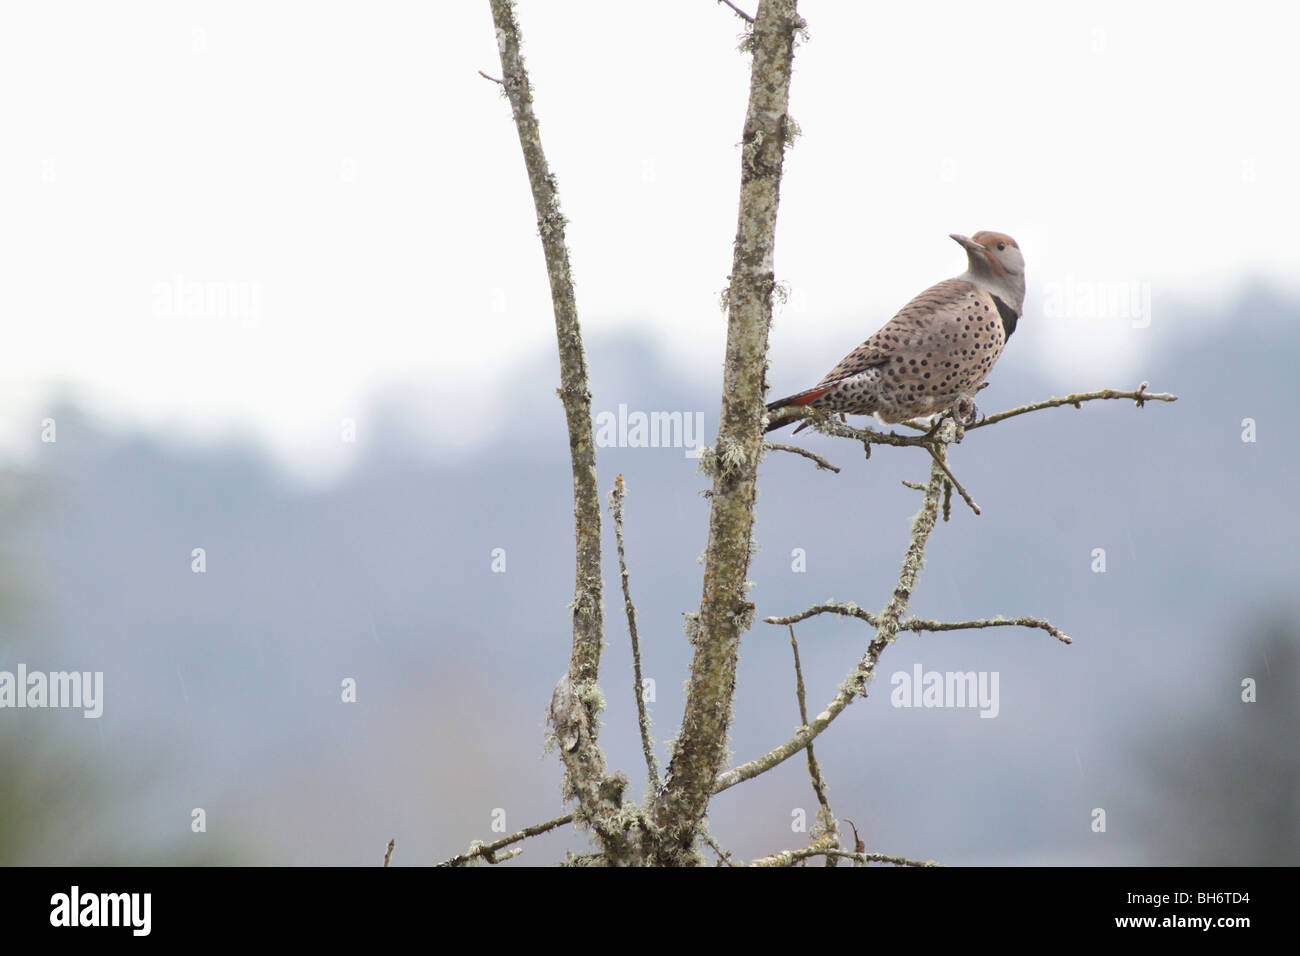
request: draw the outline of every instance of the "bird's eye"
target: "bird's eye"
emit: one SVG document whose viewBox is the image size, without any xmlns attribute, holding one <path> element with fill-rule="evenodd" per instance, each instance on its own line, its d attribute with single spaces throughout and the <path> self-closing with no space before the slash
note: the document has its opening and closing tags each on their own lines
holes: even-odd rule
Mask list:
<svg viewBox="0 0 1300 956">
<path fill-rule="evenodd" d="M 1000 251 L 1004 251 L 1006 247 L 1004 242 L 999 241 L 997 244 L 997 249 Z"/>
</svg>

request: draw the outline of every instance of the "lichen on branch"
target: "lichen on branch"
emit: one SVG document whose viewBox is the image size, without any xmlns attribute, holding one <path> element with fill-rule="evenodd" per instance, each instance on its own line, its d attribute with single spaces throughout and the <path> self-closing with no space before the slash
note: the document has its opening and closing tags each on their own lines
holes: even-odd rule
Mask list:
<svg viewBox="0 0 1300 956">
<path fill-rule="evenodd" d="M 762 456 L 766 356 L 772 308 L 776 222 L 785 149 L 793 126 L 787 114 L 795 38 L 805 28 L 793 0 L 760 0 L 748 45 L 752 55 L 749 101 L 741 141 L 741 188 L 732 270 L 727 294 L 728 328 L 720 414 L 703 587 L 684 717 L 662 793 L 654 803 L 654 820 L 660 834 L 653 860 L 664 865 L 696 864 L 696 838 L 713 790 L 713 781 L 725 761 L 740 637 L 752 621 L 754 607 L 747 598 L 746 579 L 750 562 L 757 465 Z"/>
</svg>

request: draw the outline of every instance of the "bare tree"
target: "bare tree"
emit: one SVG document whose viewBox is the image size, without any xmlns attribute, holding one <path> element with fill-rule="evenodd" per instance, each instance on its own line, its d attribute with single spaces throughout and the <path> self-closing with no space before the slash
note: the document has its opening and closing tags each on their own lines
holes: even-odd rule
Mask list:
<svg viewBox="0 0 1300 956">
<path fill-rule="evenodd" d="M 977 515 L 980 508 L 947 465 L 947 449 L 968 431 L 1037 410 L 1095 400 L 1174 401 L 1175 396 L 1145 390 L 1088 392 L 1053 399 L 988 417 L 967 429 L 946 414 L 931 425 L 909 423 L 912 433 L 855 428 L 809 409 L 803 413 L 817 430 L 861 444 L 869 457 L 873 445 L 925 447 L 931 460 L 927 482 L 912 484 L 923 497 L 891 596 L 878 616 L 850 604 L 822 604 L 791 615 L 765 619 L 790 630 L 802 727 L 792 738 L 745 764 L 724 770 L 740 639 L 753 623 L 754 607 L 747 596 L 758 463 L 768 449 L 797 453 L 832 471 L 836 467 L 807 449 L 767 442 L 763 437 L 766 358 L 775 282 L 775 234 L 784 153 L 795 128 L 787 110 L 794 49 L 805 28 L 794 0 L 760 0 L 754 16 L 723 0 L 744 22 L 752 61 L 749 97 L 741 141 L 741 188 L 733 264 L 726 296 L 728 325 L 719 431 L 715 444 L 702 455 L 701 467 L 712 479 L 709 531 L 700 610 L 688 617 L 688 633 L 695 648 L 684 714 L 668 769 L 662 778 L 655 760 L 640 685 L 640 652 L 622 534 L 624 487 L 620 476 L 611 495 L 625 609 L 633 648 L 640 728 L 650 790 L 643 806 L 624 800 L 628 779 L 622 772 L 610 774 L 596 735 L 603 698 L 598 681 L 603 636 L 600 519 L 590 392 L 556 180 L 546 163 L 511 0 L 489 0 L 501 59 L 503 90 L 510 103 L 531 187 L 550 281 L 562 371 L 561 392 L 569 433 L 574 494 L 576 569 L 571 657 L 568 671 L 556 687 L 548 714 L 565 769 L 564 796 L 576 803 L 573 812 L 486 844 L 477 842 L 444 865 L 500 861 L 518 853 L 523 839 L 572 822 L 591 831 L 597 848 L 575 862 L 609 865 L 694 865 L 703 862 L 702 846 L 712 847 L 722 862 L 735 862 L 708 834 L 704 824 L 711 796 L 757 776 L 804 751 L 820 809 L 810 844 L 754 861 L 755 865 L 792 865 L 820 856 L 830 866 L 841 860 L 919 865 L 916 861 L 870 852 L 855 833 L 853 850 L 845 850 L 812 743 L 856 697 L 864 696 L 882 651 L 904 632 L 1019 626 L 1040 629 L 1066 644 L 1070 639 L 1049 621 L 1026 617 L 943 622 L 906 617 L 929 539 L 941 514 L 947 519 L 954 490 Z M 875 631 L 861 659 L 824 708 L 809 720 L 794 624 L 824 612 L 858 618 Z"/>
</svg>

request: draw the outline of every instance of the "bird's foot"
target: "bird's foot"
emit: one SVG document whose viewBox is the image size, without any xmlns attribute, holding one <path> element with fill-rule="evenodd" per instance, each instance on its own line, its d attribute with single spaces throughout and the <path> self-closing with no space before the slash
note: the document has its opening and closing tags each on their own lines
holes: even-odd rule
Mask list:
<svg viewBox="0 0 1300 956">
<path fill-rule="evenodd" d="M 973 425 L 978 421 L 980 416 L 978 408 L 972 397 L 963 397 L 953 404 L 951 411 L 955 420 L 961 425 L 967 427 Z"/>
</svg>

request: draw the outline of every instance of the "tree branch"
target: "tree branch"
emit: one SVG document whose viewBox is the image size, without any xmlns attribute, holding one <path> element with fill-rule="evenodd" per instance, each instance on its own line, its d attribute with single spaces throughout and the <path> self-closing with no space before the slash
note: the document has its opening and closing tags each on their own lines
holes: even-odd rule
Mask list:
<svg viewBox="0 0 1300 956">
<path fill-rule="evenodd" d="M 816 463 L 818 470 L 827 470 L 837 473 L 841 472 L 839 468 L 831 464 L 824 458 L 808 450 L 801 447 L 765 441 L 765 449 L 776 450 L 796 454 L 809 459 Z"/>
<path fill-rule="evenodd" d="M 634 689 L 638 712 L 638 720 L 643 750 L 647 768 L 649 791 L 652 795 L 660 789 L 659 771 L 650 736 L 650 721 L 645 704 L 639 641 L 636 623 L 636 611 L 630 595 L 629 575 L 625 558 L 623 526 L 623 502 L 626 496 L 626 487 L 621 473 L 616 479 L 614 490 L 610 493 L 610 506 L 614 519 L 620 575 L 633 657 L 634 679 Z"/>
<path fill-rule="evenodd" d="M 1080 408 L 1082 402 L 1097 400 L 1130 399 L 1135 401 L 1137 407 L 1143 407 L 1147 401 L 1174 402 L 1178 400 L 1176 395 L 1168 393 L 1151 393 L 1146 391 L 1150 384 L 1146 382 L 1142 382 L 1136 391 L 1120 391 L 1108 389 L 1085 393 L 1076 393 L 1060 398 L 1054 398 L 1013 409 L 987 417 L 972 425 L 967 426 L 967 430 L 988 426 L 1013 417 L 1044 409 L 1069 405 Z"/>
<path fill-rule="evenodd" d="M 945 415 L 936 418 L 928 429 L 916 422 L 902 422 L 903 426 L 925 432 L 917 435 L 900 434 L 893 431 L 883 432 L 870 428 L 855 428 L 822 410 L 807 406 L 779 409 L 779 421 L 786 424 L 801 420 L 810 423 L 816 431 L 836 437 L 842 437 L 861 442 L 869 459 L 873 443 L 901 447 L 923 446 L 944 471 L 948 480 L 943 506 L 943 520 L 949 521 L 951 492 L 954 487 L 966 503 L 977 516 L 981 510 L 970 494 L 951 471 L 946 461 L 946 447 L 960 441 L 966 431 L 1046 408 L 1072 405 L 1079 409 L 1084 401 L 1111 399 L 1131 399 L 1141 408 L 1148 401 L 1174 402 L 1178 397 L 1168 393 L 1147 393 L 1148 383 L 1143 381 L 1137 390 L 1128 392 L 1109 389 L 1088 393 L 1077 393 L 1061 398 L 1055 398 L 1014 409 L 985 418 L 974 424 L 963 427 Z M 818 462 L 820 467 L 830 466 L 811 452 L 793 446 L 768 443 L 769 447 L 804 455 Z M 950 421 L 956 434 L 945 432 Z"/>
<path fill-rule="evenodd" d="M 1042 629 L 1062 643 L 1071 644 L 1073 639 L 1046 620 L 1029 617 L 1023 617 L 1011 619 L 1000 617 L 959 622 L 942 622 L 911 617 L 897 625 L 899 631 L 934 632 L 1014 626 Z M 787 617 L 771 617 L 763 619 L 765 623 L 784 626 L 799 622 L 820 614 L 827 613 L 856 617 L 874 627 L 879 627 L 879 617 L 851 603 L 828 602 Z"/>
<path fill-rule="evenodd" d="M 730 0 L 717 0 L 717 2 L 724 4 L 730 8 L 742 19 L 751 24 L 755 23 L 755 19 L 740 8 Z"/>
<path fill-rule="evenodd" d="M 826 784 L 815 756 L 813 745 L 810 741 L 807 747 L 807 760 L 811 783 L 820 805 L 818 813 L 818 828 L 814 833 L 827 834 L 834 834 L 838 844 L 838 830 L 837 823 L 828 801 Z M 808 721 L 805 687 L 800 661 L 797 640 L 792 623 L 789 628 L 796 678 L 796 693 L 799 710 L 801 725 L 807 725 Z M 834 865 L 828 859 L 827 865 Z"/>
<path fill-rule="evenodd" d="M 655 850 L 656 863 L 674 865 L 697 863 L 696 835 L 714 788 L 714 780 L 725 759 L 740 636 L 752 625 L 753 606 L 747 598 L 746 579 L 750 559 L 757 466 L 762 454 L 766 355 L 772 308 L 775 232 L 784 149 L 793 128 L 787 113 L 795 35 L 805 27 L 797 13 L 796 0 L 761 0 L 751 37 L 752 61 L 749 103 L 742 138 L 741 189 L 732 273 L 727 298 L 729 315 L 719 434 L 715 448 L 700 464 L 712 469 L 711 513 L 702 599 L 695 625 L 695 649 L 684 716 L 663 793 L 654 806 L 654 819 L 662 836 Z"/>
<path fill-rule="evenodd" d="M 826 834 L 816 839 L 806 848 L 786 851 L 751 861 L 748 865 L 752 867 L 789 867 L 802 860 L 812 856 L 825 854 L 836 848 L 833 834 Z"/>
<path fill-rule="evenodd" d="M 785 149 L 793 123 L 787 115 L 795 35 L 804 28 L 794 0 L 760 0 L 752 37 L 749 106 L 741 139 L 741 189 L 731 281 L 728 290 L 727 345 L 717 443 L 701 462 L 713 479 L 703 590 L 698 617 L 693 619 L 695 651 L 685 709 L 662 797 L 655 803 L 654 818 L 663 833 L 654 858 L 659 864 L 680 865 L 698 862 L 694 839 L 727 752 L 727 736 L 736 684 L 736 658 L 742 634 L 753 624 L 754 609 L 745 590 L 754 520 L 754 485 L 763 451 L 763 399 L 768 330 L 771 326 L 777 210 Z"/>
<path fill-rule="evenodd" d="M 503 74 L 502 82 L 511 106 L 532 193 L 550 284 L 561 369 L 560 395 L 565 411 L 571 449 L 576 537 L 576 579 L 572 615 L 573 637 L 569 671 L 552 701 L 564 710 L 551 713 L 566 770 L 566 795 L 578 798 L 582 819 L 593 824 L 608 844 L 617 841 L 612 827 L 605 829 L 596 818 L 608 809 L 604 756 L 596 742 L 601 698 L 597 684 L 603 633 L 603 597 L 601 575 L 600 514 L 588 374 L 565 239 L 565 218 L 561 211 L 555 178 L 548 167 L 532 105 L 531 86 L 522 60 L 520 35 L 510 0 L 490 0 Z"/>
<path fill-rule="evenodd" d="M 718 867 L 724 865 L 735 868 L 737 863 L 732 862 L 732 854 L 721 847 L 707 830 L 701 827 L 701 837 L 719 857 Z"/>
<path fill-rule="evenodd" d="M 854 428 L 821 410 L 808 406 L 779 409 L 780 420 L 787 424 L 803 420 L 808 421 L 814 430 L 833 436 L 856 440 L 867 446 L 878 444 L 904 447 L 925 445 L 930 446 L 936 444 L 938 421 L 927 427 L 915 422 L 902 422 L 901 426 L 924 431 L 924 434 L 911 435 L 880 431 L 869 427 Z M 1010 418 L 1040 410 L 1067 405 L 1080 407 L 1083 402 L 1096 400 L 1131 399 L 1140 408 L 1148 401 L 1177 402 L 1177 395 L 1147 392 L 1150 383 L 1143 382 L 1136 391 L 1106 389 L 1084 393 L 1076 393 L 1060 398 L 1054 398 L 991 415 L 963 428 L 967 431 L 994 424 Z"/>
<path fill-rule="evenodd" d="M 856 864 L 863 864 L 872 862 L 891 863 L 900 866 L 927 868 L 938 867 L 942 864 L 932 861 L 917 861 L 902 857 L 879 853 L 851 852 L 835 849 L 825 851 L 828 858 L 853 860 Z"/>
<path fill-rule="evenodd" d="M 982 511 L 950 469 L 946 462 L 944 453 L 938 450 L 932 445 L 926 445 L 928 450 L 935 463 L 943 470 L 948 480 L 945 487 L 944 520 L 948 521 L 950 513 L 950 489 L 955 488 L 977 517 Z"/>
<path fill-rule="evenodd" d="M 900 629 L 901 616 L 906 609 L 923 563 L 926 542 L 935 525 L 945 477 L 937 462 L 932 462 L 930 477 L 921 509 L 913 519 L 911 540 L 904 556 L 898 581 L 890 601 L 876 621 L 877 633 L 857 667 L 840 686 L 825 710 L 799 730 L 792 739 L 764 755 L 719 775 L 715 782 L 715 794 L 775 767 L 812 742 L 858 695 L 865 695 L 866 686 L 874 675 L 874 668 L 884 648 L 895 640 Z"/>
<path fill-rule="evenodd" d="M 923 434 L 910 435 L 902 434 L 893 431 L 883 432 L 869 427 L 857 428 L 828 415 L 821 410 L 804 407 L 788 411 L 801 413 L 798 417 L 807 419 L 814 430 L 831 436 L 847 438 L 861 442 L 869 457 L 871 445 L 875 444 L 902 447 L 928 446 L 935 441 L 936 428 L 931 428 Z"/>
<path fill-rule="evenodd" d="M 755 867 L 789 867 L 801 861 L 817 856 L 826 856 L 828 861 L 827 865 L 834 866 L 835 859 L 848 859 L 860 864 L 871 862 L 890 863 L 901 866 L 929 868 L 940 866 L 936 863 L 927 861 L 917 861 L 902 857 L 879 853 L 849 852 L 827 845 L 826 839 L 822 838 L 804 848 L 786 851 L 753 861 L 749 865 Z"/>
<path fill-rule="evenodd" d="M 463 866 L 475 859 L 482 858 L 489 863 L 500 862 L 494 857 L 497 851 L 529 837 L 538 835 L 574 821 L 575 815 L 571 813 L 546 822 L 528 827 L 513 834 L 488 844 L 475 841 L 467 852 L 437 864 L 442 867 L 458 867 Z"/>
</svg>

